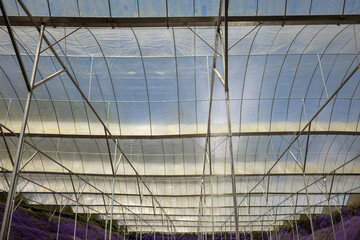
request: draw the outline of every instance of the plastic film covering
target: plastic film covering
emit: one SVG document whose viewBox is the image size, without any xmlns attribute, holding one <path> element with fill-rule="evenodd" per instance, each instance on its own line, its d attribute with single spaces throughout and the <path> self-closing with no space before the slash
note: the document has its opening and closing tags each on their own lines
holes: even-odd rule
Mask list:
<svg viewBox="0 0 360 240">
<path fill-rule="evenodd" d="M 31 105 L 17 190 L 31 205 L 69 205 L 74 212 L 97 214 L 108 220 L 113 209 L 113 219 L 135 231 L 153 232 L 197 232 L 199 225 L 202 232 L 212 232 L 212 214 L 216 230 L 234 231 L 231 164 L 224 92 L 222 84 L 215 78 L 211 120 L 210 155 L 208 163 L 204 155 L 206 138 L 215 37 L 215 27 L 169 28 L 47 28 L 45 33 L 86 97 L 104 124 L 115 137 L 115 141 L 105 134 L 104 128 L 67 75 L 63 73 L 36 88 Z M 311 209 L 312 214 L 321 214 L 328 205 L 345 206 L 353 194 L 360 194 L 359 75 L 358 71 L 312 122 L 309 135 L 303 134 L 288 148 L 296 133 L 302 129 L 358 64 L 360 25 L 296 25 L 292 26 L 229 26 L 229 86 L 233 151 L 240 229 L 246 231 L 272 230 L 290 219 L 298 219 Z M 191 0 L 183 1 L 103 1 L 23 0 L 35 16 L 118 17 L 215 16 L 218 12 L 218 1 Z M 0 123 L 15 133 L 20 131 L 27 91 L 6 28 L 2 25 L 0 32 Z M 230 1 L 230 16 L 280 15 L 359 14 L 360 4 L 354 0 L 326 2 L 322 0 L 254 1 Z M 18 138 L 2 127 L 4 134 L 0 136 L 0 190 L 8 191 Z M 27 74 L 31 74 L 37 42 L 38 32 L 32 27 L 13 27 Z M 53 54 L 43 46 L 35 83 L 62 69 Z M 6 0 L 5 4 L 10 16 L 25 15 L 14 0 Z M 218 55 L 217 68 L 223 76 L 222 61 Z M 69 34 L 64 40 L 56 41 Z"/>
<path fill-rule="evenodd" d="M 93 0 L 89 1 L 81 0 L 78 1 L 74 0 L 23 0 L 28 7 L 32 14 L 37 16 L 88 17 L 163 17 L 170 16 L 174 17 L 189 16 L 217 16 L 220 3 L 216 0 L 186 0 L 182 1 L 168 0 L 151 1 L 139 0 L 128 0 L 119 2 L 114 0 Z M 258 0 L 254 1 L 248 0 L 240 0 L 236 1 L 230 1 L 229 6 L 229 16 L 254 16 L 258 15 L 262 16 L 271 15 L 301 15 L 360 14 L 360 3 L 355 0 L 321 0 L 312 1 L 308 0 L 282 0 L 278 1 L 274 0 Z M 20 7 L 15 0 L 6 0 L 4 3 L 8 10 L 8 15 L 19 16 L 25 15 L 24 11 Z"/>
<path fill-rule="evenodd" d="M 159 135 L 206 134 L 213 50 L 187 28 L 116 29 L 82 28 L 54 46 L 60 56 L 67 56 L 66 63 L 83 92 L 103 121 L 115 135 Z M 233 132 L 288 132 L 299 131 L 324 103 L 357 64 L 354 29 L 358 39 L 359 27 L 350 25 L 332 26 L 317 26 L 264 26 L 259 28 L 231 26 L 230 33 L 229 80 Z M 84 101 L 66 74 L 62 74 L 35 89 L 28 127 L 30 133 L 104 135 L 104 130 L 98 120 Z M 1 121 L 17 132 L 20 128 L 26 91 L 4 27 L 0 33 L 3 40 L 0 45 L 1 79 Z M 315 131 L 358 131 L 359 102 L 358 72 L 313 122 L 311 128 Z M 214 88 L 214 98 L 211 125 L 211 133 L 227 133 L 224 95 L 221 83 L 216 80 Z M 36 30 L 28 27 L 15 28 L 25 67 L 30 75 L 36 43 Z M 40 58 L 37 82 L 62 69 L 48 49 Z M 198 27 L 194 31 L 211 46 L 214 42 L 215 29 Z M 47 36 L 54 41 L 75 30 L 67 28 L 47 29 Z M 238 42 L 239 38 L 250 32 L 243 40 Z M 221 67 L 221 57 L 217 64 Z"/>
</svg>

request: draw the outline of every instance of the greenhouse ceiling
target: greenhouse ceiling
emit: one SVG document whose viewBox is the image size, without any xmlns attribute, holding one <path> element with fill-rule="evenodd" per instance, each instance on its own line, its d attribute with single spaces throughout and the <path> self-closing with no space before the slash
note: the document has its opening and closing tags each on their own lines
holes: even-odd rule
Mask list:
<svg viewBox="0 0 360 240">
<path fill-rule="evenodd" d="M 70 206 L 76 213 L 95 214 L 138 232 L 189 232 L 196 233 L 258 231 L 272 231 L 287 221 L 294 221 L 304 214 L 310 217 L 323 212 L 328 207 L 339 209 L 355 194 L 360 194 L 360 89 L 359 84 L 360 2 L 355 0 L 215 0 L 125 0 L 0 0 L 2 16 L 0 22 L 0 190 L 9 193 L 1 233 L 7 230 L 15 196 L 18 192 L 30 204 L 50 206 Z"/>
</svg>

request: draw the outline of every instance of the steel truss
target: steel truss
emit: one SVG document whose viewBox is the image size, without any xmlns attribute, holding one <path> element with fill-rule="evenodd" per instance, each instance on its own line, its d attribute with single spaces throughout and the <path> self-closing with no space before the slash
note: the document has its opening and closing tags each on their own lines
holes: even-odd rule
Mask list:
<svg viewBox="0 0 360 240">
<path fill-rule="evenodd" d="M 279 221 L 295 219 L 296 230 L 296 216 L 303 214 L 306 210 L 311 224 L 313 240 L 315 238 L 311 218 L 311 208 L 325 204 L 330 208 L 340 206 L 345 203 L 330 204 L 332 200 L 339 195 L 351 195 L 359 186 L 343 193 L 332 192 L 332 184 L 329 192 L 320 192 L 326 197 L 326 201 L 315 204 L 310 204 L 309 195 L 320 193 L 309 193 L 308 188 L 312 185 L 317 184 L 327 176 L 344 176 L 353 174 L 337 173 L 341 168 L 358 159 L 359 155 L 351 159 L 330 173 L 322 174 L 312 174 L 306 173 L 306 162 L 308 153 L 309 139 L 311 135 L 359 135 L 359 132 L 311 131 L 311 123 L 359 69 L 359 64 L 353 70 L 308 122 L 302 130 L 297 132 L 279 132 L 233 133 L 231 129 L 230 103 L 228 81 L 228 49 L 228 25 L 287 25 L 302 24 L 306 25 L 317 24 L 353 24 L 360 23 L 360 15 L 292 16 L 274 16 L 234 17 L 228 16 L 228 8 L 229 0 L 220 1 L 219 15 L 215 17 L 182 17 L 150 18 L 110 18 L 58 17 L 33 17 L 22 1 L 18 0 L 20 5 L 26 13 L 28 17 L 8 17 L 2 0 L 0 0 L 0 6 L 3 16 L 0 20 L 0 25 L 6 25 L 25 83 L 28 92 L 21 129 L 20 133 L 15 133 L 1 123 L 0 128 L 5 145 L 13 166 L 13 172 L 1 167 L 2 172 L 9 188 L 1 230 L 0 239 L 5 239 L 10 230 L 12 213 L 17 206 L 14 206 L 14 198 L 22 189 L 17 193 L 18 180 L 20 178 L 49 190 L 41 194 L 50 194 L 54 196 L 58 195 L 68 200 L 66 204 L 55 204 L 60 207 L 59 215 L 64 205 L 76 207 L 76 215 L 79 205 L 86 212 L 94 212 L 110 219 L 110 227 L 114 216 L 121 215 L 126 226 L 134 226 L 138 230 L 139 220 L 142 234 L 142 222 L 146 223 L 153 231 L 155 236 L 156 228 L 166 225 L 169 232 L 176 232 L 176 222 L 181 221 L 170 218 L 177 216 L 198 216 L 198 221 L 189 221 L 192 225 L 197 222 L 197 229 L 199 237 L 204 238 L 202 231 L 211 227 L 213 240 L 215 236 L 215 227 L 219 227 L 221 232 L 227 230 L 227 222 L 230 230 L 234 228 L 238 240 L 240 235 L 240 231 L 248 227 L 259 226 L 263 229 L 264 222 L 268 221 L 270 232 L 270 225 L 277 227 Z M 114 136 L 107 127 L 84 94 L 74 78 L 53 47 L 68 36 L 75 32 L 81 27 L 188 27 L 196 36 L 200 38 L 189 26 L 213 26 L 217 28 L 215 42 L 214 55 L 207 129 L 206 134 L 151 136 Z M 198 215 L 170 215 L 165 210 L 170 208 L 160 204 L 159 197 L 171 197 L 168 195 L 153 194 L 147 184 L 146 178 L 151 176 L 140 175 L 118 144 L 117 139 L 153 139 L 176 138 L 191 138 L 198 137 L 205 138 L 203 169 L 202 175 L 184 176 L 160 176 L 160 178 L 183 177 L 199 177 L 201 189 L 200 194 L 192 195 L 170 195 L 173 197 L 200 197 Z M 34 89 L 61 74 L 67 74 L 82 97 L 104 127 L 104 135 L 95 135 L 37 134 L 25 133 Z M 106 176 L 102 175 L 75 173 L 24 139 L 28 137 L 84 138 L 97 139 L 106 139 L 107 147 L 112 174 L 107 176 L 112 178 L 112 193 L 107 193 L 94 186 L 84 179 L 84 176 Z M 275 135 L 294 135 L 293 139 L 279 157 L 266 174 L 253 175 L 245 174 L 235 174 L 232 144 L 232 136 L 272 136 Z M 277 193 L 269 191 L 270 177 L 275 176 L 297 175 L 295 174 L 275 174 L 270 172 L 280 160 L 288 151 L 301 168 L 305 187 L 296 193 L 280 193 L 291 195 L 282 202 L 274 206 L 268 204 L 268 196 Z M 36 154 L 41 154 L 67 171 L 63 173 L 45 173 L 57 175 L 70 176 L 73 192 L 56 192 L 24 176 L 24 174 L 40 174 L 40 172 L 28 172 L 22 171 Z M 218 176 L 222 177 L 227 176 L 232 178 L 232 194 L 219 194 L 215 196 L 224 196 L 228 195 L 233 197 L 233 213 L 226 221 L 214 221 L 214 215 L 213 192 L 206 193 L 205 179 L 210 179 L 210 186 L 212 190 L 212 179 Z M 39 38 L 32 72 L 30 81 L 27 76 L 11 26 L 35 26 L 39 33 Z M 210 127 L 213 88 L 216 75 L 224 87 L 227 115 L 228 132 L 221 134 L 212 134 Z M 228 136 L 231 162 L 231 175 L 212 175 L 210 137 Z M 137 205 L 125 205 L 115 200 L 115 196 L 123 195 L 130 196 L 132 194 L 117 194 L 114 189 L 117 179 L 123 177 L 133 177 L 137 179 L 139 193 L 132 195 L 140 197 L 141 207 L 141 214 L 131 211 L 130 207 L 140 207 Z M 58 71 L 36 83 L 35 81 L 40 54 L 46 50 L 52 51 L 62 68 Z M 51 44 L 44 34 L 45 25 L 56 27 L 80 27 L 64 37 Z M 236 189 L 236 178 L 242 176 L 261 176 L 261 180 L 249 191 L 245 194 L 238 193 Z M 266 200 L 266 214 L 250 215 L 251 197 L 258 194 L 262 195 Z M 291 152 L 289 148 L 303 135 L 307 135 L 307 140 L 305 154 L 300 163 Z M 160 214 L 155 210 L 159 206 L 162 219 L 162 225 L 151 225 L 145 218 L 148 214 L 143 214 L 142 208 L 153 208 L 155 217 Z M 94 194 L 102 196 L 103 204 L 99 205 L 85 205 L 81 203 L 80 198 L 82 194 Z M 117 167 L 122 157 L 126 160 L 133 169 L 135 175 L 117 175 Z M 13 160 L 5 138 L 11 136 L 19 137 L 15 157 Z M 302 206 L 297 204 L 283 205 L 284 201 L 290 201 L 289 198 L 305 194 L 307 198 L 307 204 Z M 28 145 L 36 151 L 20 169 L 24 145 Z M 211 215 L 204 214 L 204 203 L 207 197 L 211 197 L 212 211 Z M 239 216 L 255 216 L 256 218 L 246 225 L 239 226 Z M 220 74 L 216 67 L 216 61 L 218 54 L 222 59 L 224 77 Z M 293 207 L 293 215 L 277 213 L 278 209 L 284 207 Z M 248 215 L 239 215 L 238 211 L 244 202 L 248 211 Z M 142 200 L 143 196 L 152 198 L 152 205 L 143 205 Z M 84 192 L 81 188 L 87 185 L 95 189 L 95 193 Z M 267 177 L 267 187 L 263 187 L 263 193 L 254 192 L 257 187 L 265 183 Z M 306 182 L 305 176 L 321 177 L 312 182 Z M 109 140 L 113 141 L 115 145 L 115 158 L 110 148 Z M 121 206 L 123 213 L 114 213 L 113 208 Z M 82 185 L 76 188 L 73 177 L 77 178 Z M 105 213 L 94 209 L 97 206 L 104 206 Z M 134 215 L 135 224 L 131 224 L 131 220 L 125 220 Z M 41 51 L 42 40 L 48 46 Z M 220 40 L 221 54 L 216 51 Z M 225 16 L 222 16 L 222 5 L 224 3 Z M 75 195 L 75 200 L 68 197 L 70 193 Z M 295 207 L 304 207 L 302 211 L 297 211 Z M 209 168 L 209 173 L 205 172 L 207 163 Z M 35 193 L 23 191 L 24 195 Z M 238 196 L 243 197 L 241 201 L 237 201 Z M 119 149 L 120 159 L 116 154 Z M 275 219 L 271 214 L 275 211 Z M 11 173 L 10 181 L 7 176 Z M 144 187 L 148 194 L 143 192 Z M 277 220 L 278 216 L 284 217 Z M 231 220 L 233 214 L 235 220 Z M 124 208 L 129 212 L 125 213 Z M 211 216 L 211 220 L 206 219 Z"/>
</svg>

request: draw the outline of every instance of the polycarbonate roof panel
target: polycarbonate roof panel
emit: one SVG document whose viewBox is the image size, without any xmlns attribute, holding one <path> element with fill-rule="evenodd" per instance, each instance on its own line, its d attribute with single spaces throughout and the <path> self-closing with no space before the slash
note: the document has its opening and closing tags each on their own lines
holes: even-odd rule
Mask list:
<svg viewBox="0 0 360 240">
<path fill-rule="evenodd" d="M 89 17 L 164 17 L 211 16 L 217 16 L 219 9 L 219 0 L 186 0 L 182 1 L 170 0 L 128 0 L 124 1 L 106 0 L 87 1 L 81 0 L 43 0 L 39 1 L 29 0 L 22 0 L 34 16 Z M 356 14 L 360 14 L 360 3 L 356 0 L 286 0 L 255 0 L 229 0 L 229 16 L 254 16 L 277 15 L 329 15 Z M 5 0 L 4 3 L 9 16 L 25 15 L 15 0 Z"/>
</svg>

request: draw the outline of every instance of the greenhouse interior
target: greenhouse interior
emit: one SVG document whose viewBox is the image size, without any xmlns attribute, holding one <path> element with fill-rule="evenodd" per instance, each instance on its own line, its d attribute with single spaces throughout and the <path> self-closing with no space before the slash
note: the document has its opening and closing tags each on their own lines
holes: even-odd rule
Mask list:
<svg viewBox="0 0 360 240">
<path fill-rule="evenodd" d="M 360 0 L 0 0 L 0 216 L 1 226 L 0 239 L 102 239 L 135 240 L 235 240 L 246 239 L 277 240 L 360 239 L 360 50 Z"/>
</svg>

